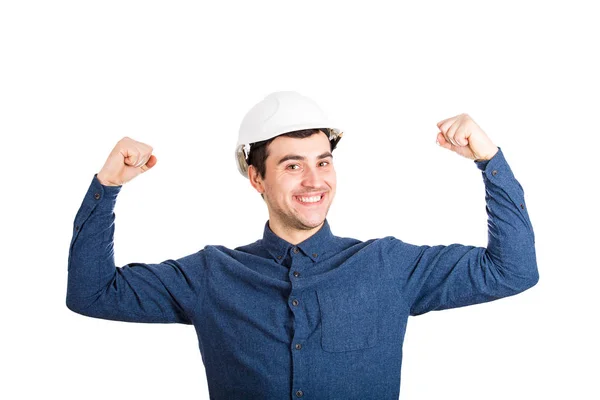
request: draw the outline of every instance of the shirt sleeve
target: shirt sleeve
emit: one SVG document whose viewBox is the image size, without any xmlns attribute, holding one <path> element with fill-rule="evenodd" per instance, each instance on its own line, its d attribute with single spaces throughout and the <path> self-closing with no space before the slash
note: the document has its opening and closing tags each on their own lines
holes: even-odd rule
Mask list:
<svg viewBox="0 0 600 400">
<path fill-rule="evenodd" d="M 131 263 L 121 267 L 115 267 L 113 245 L 115 215 L 113 211 L 121 186 L 103 186 L 95 175 L 75 218 L 73 234 L 70 245 L 68 260 L 68 278 L 66 304 L 72 311 L 88 316 L 119 321 L 157 323 L 176 323 L 191 324 L 191 309 L 197 300 L 203 276 L 204 255 L 203 251 L 175 260 L 169 259 L 157 264 Z"/>
<path fill-rule="evenodd" d="M 404 294 L 412 315 L 418 315 L 434 310 L 440 310 L 487 302 L 519 293 L 535 285 L 539 280 L 535 251 L 535 241 L 533 229 L 528 215 L 523 189 L 514 176 L 500 148 L 491 160 L 474 162 L 482 172 L 485 189 L 486 210 L 488 217 L 488 244 L 486 248 L 457 244 L 433 246 L 417 246 L 408 244 L 393 238 L 392 257 L 397 260 L 403 260 L 401 268 L 403 274 Z"/>
</svg>

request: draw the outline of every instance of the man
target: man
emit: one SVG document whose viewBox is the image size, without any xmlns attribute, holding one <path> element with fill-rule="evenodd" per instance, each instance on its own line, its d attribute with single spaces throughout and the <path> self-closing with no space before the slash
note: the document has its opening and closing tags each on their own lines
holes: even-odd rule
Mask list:
<svg viewBox="0 0 600 400">
<path fill-rule="evenodd" d="M 466 113 L 439 122 L 438 144 L 472 160 L 482 172 L 485 187 L 489 234 L 488 248 L 452 244 L 448 246 L 414 246 L 391 236 L 366 242 L 334 236 L 325 217 L 336 193 L 336 179 L 332 153 L 343 133 L 331 126 L 316 103 L 294 92 L 272 93 L 250 110 L 242 122 L 236 154 L 237 167 L 263 197 L 269 213 L 262 240 L 232 250 L 221 246 L 208 246 L 194 254 L 158 264 L 131 263 L 116 269 L 113 258 L 114 204 L 122 185 L 158 163 L 150 146 L 126 137 L 119 141 L 99 173 L 95 175 L 77 216 L 69 256 L 68 307 L 73 311 L 93 317 L 125 321 L 193 324 L 197 332 L 211 399 L 398 399 L 403 340 L 408 316 L 490 301 L 519 293 L 538 283 L 533 232 L 525 204 L 523 191 L 499 149 Z"/>
</svg>

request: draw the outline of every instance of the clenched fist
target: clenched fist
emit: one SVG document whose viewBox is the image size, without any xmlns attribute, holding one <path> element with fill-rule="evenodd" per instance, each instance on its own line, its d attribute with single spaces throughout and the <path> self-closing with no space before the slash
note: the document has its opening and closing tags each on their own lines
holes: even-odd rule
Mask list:
<svg viewBox="0 0 600 400">
<path fill-rule="evenodd" d="M 157 158 L 152 154 L 153 148 L 146 144 L 134 140 L 128 137 L 124 137 L 116 145 L 110 154 L 103 167 L 97 175 L 99 182 L 106 186 L 120 186 L 153 167 L 157 163 Z"/>
<path fill-rule="evenodd" d="M 489 160 L 495 155 L 498 149 L 484 132 L 473 120 L 468 114 L 461 114 L 460 115 L 440 121 L 437 125 L 440 131 L 437 135 L 437 141 L 440 146 L 453 151 L 462 156 L 474 160 Z"/>
</svg>

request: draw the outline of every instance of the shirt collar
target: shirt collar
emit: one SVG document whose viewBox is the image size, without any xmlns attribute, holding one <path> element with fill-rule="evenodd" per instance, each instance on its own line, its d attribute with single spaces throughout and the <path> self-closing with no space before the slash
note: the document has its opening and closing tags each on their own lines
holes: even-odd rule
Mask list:
<svg viewBox="0 0 600 400">
<path fill-rule="evenodd" d="M 327 220 L 325 220 L 323 226 L 314 234 L 302 242 L 295 246 L 299 248 L 305 255 L 315 262 L 322 258 L 328 249 L 334 236 L 331 232 L 330 227 Z M 265 225 L 262 242 L 264 246 L 276 262 L 281 264 L 285 258 L 288 251 L 293 245 L 275 234 L 270 228 L 267 220 Z"/>
</svg>

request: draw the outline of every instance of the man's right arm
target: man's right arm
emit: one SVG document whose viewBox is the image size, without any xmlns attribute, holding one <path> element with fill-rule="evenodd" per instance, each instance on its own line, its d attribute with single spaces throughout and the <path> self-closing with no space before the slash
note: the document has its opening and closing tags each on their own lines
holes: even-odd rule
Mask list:
<svg viewBox="0 0 600 400">
<path fill-rule="evenodd" d="M 97 176 L 108 171 L 112 164 L 112 171 L 124 171 L 127 176 L 123 174 L 104 174 L 113 182 L 126 182 L 145 170 L 139 170 L 152 156 L 147 154 L 140 158 L 130 158 L 132 165 L 128 166 L 126 157 L 127 149 L 123 150 L 122 146 L 131 146 L 131 139 L 127 138 L 115 147 L 104 168 L 93 179 L 75 218 L 73 234 L 70 244 L 68 262 L 68 281 L 66 302 L 69 309 L 81 314 L 99 318 L 133 322 L 182 323 L 191 324 L 190 311 L 196 303 L 203 283 L 205 262 L 203 250 L 175 261 L 170 259 L 158 264 L 131 263 L 121 267 L 115 267 L 113 245 L 115 222 L 114 206 L 122 185 L 103 185 Z M 118 168 L 119 155 L 124 168 Z M 129 168 L 136 168 L 140 171 L 133 171 Z"/>
</svg>

